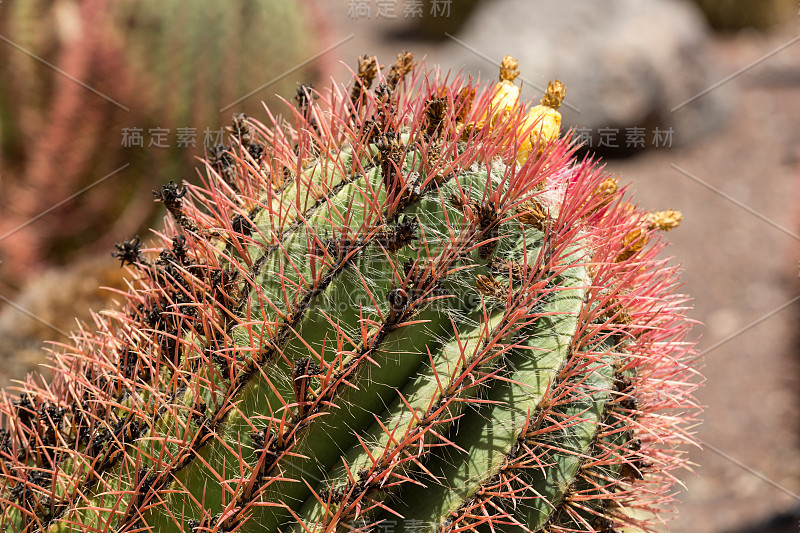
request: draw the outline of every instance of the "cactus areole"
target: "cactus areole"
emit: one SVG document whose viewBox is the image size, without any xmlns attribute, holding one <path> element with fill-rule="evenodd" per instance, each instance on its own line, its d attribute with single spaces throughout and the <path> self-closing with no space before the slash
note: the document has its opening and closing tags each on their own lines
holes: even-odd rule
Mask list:
<svg viewBox="0 0 800 533">
<path fill-rule="evenodd" d="M 520 103 L 516 62 L 505 57 L 497 86 L 476 86 L 466 79 L 423 69 L 405 52 L 385 71 L 374 58 L 362 56 L 352 82 L 321 94 L 301 84 L 293 107 L 281 118 L 269 114 L 269 127 L 242 115 L 234 116 L 228 148 L 209 155 L 204 186 L 167 184 L 154 193 L 170 213 L 165 227 L 148 246 L 137 237 L 118 244 L 114 253 L 131 270 L 130 287 L 118 309 L 105 311 L 75 334 L 73 344 L 53 350 L 51 380 L 31 375 L 15 394 L 2 397 L 3 428 L 0 435 L 2 527 L 5 531 L 314 532 L 601 531 L 631 526 L 647 529 L 660 521 L 673 496 L 674 469 L 683 465 L 682 450 L 698 411 L 692 396 L 697 381 L 684 297 L 674 293 L 677 270 L 656 256 L 663 246 L 655 232 L 677 226 L 680 212 L 640 212 L 591 160 L 575 160 L 575 144 L 559 136 L 563 84 L 551 83 L 540 105 Z"/>
</svg>

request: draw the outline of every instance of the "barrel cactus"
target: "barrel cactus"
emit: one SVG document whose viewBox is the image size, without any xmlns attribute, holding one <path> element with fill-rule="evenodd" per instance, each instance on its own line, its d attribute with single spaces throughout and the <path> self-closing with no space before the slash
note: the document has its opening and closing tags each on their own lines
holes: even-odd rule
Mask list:
<svg viewBox="0 0 800 533">
<path fill-rule="evenodd" d="M 674 469 L 685 465 L 681 448 L 698 413 L 692 395 L 697 381 L 684 297 L 674 293 L 677 271 L 656 255 L 664 246 L 655 232 L 677 225 L 679 212 L 643 213 L 627 200 L 621 187 L 590 160 L 575 160 L 576 144 L 558 136 L 564 85 L 554 81 L 539 106 L 520 103 L 516 63 L 505 57 L 500 82 L 494 88 L 418 66 L 406 52 L 384 72 L 374 57 L 362 56 L 350 87 L 336 86 L 323 94 L 301 84 L 294 107 L 283 118 L 269 114 L 268 126 L 243 115 L 234 116 L 228 147 L 208 162 L 203 186 L 170 183 L 153 192 L 170 215 L 150 245 L 137 236 L 117 244 L 114 254 L 132 273 L 118 309 L 103 311 L 51 355 L 52 379 L 33 374 L 0 404 L 4 428 L 0 436 L 2 525 L 9 531 L 367 531 L 611 531 L 628 525 L 649 529 L 673 496 Z"/>
<path fill-rule="evenodd" d="M 278 104 L 276 93 L 288 96 L 295 92 L 295 79 L 314 80 L 319 69 L 328 70 L 319 60 L 308 62 L 325 47 L 311 1 L 258 0 L 234 4 L 209 0 L 4 0 L 0 5 L 0 118 L 0 166 L 2 174 L 0 248 L 4 260 L 0 280 L 17 288 L 34 266 L 67 262 L 78 248 L 112 246 L 114 232 L 136 233 L 154 222 L 158 210 L 139 190 L 152 188 L 179 174 L 190 178 L 198 156 L 225 139 L 217 125 L 228 120 L 233 109 L 255 114 L 263 109 L 261 101 Z M 17 227 L 87 187 L 43 221 L 23 228 Z M 291 70 L 294 76 L 278 77 Z"/>
</svg>

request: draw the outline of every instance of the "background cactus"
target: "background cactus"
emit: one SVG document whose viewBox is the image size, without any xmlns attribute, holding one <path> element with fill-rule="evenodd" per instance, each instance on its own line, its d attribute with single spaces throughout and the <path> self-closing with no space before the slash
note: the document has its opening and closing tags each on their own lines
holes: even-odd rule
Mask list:
<svg viewBox="0 0 800 533">
<path fill-rule="evenodd" d="M 789 20 L 795 15 L 797 3 L 790 0 L 766 0 L 757 4 L 740 0 L 694 0 L 705 15 L 712 27 L 722 30 L 737 30 L 754 27 L 761 29 Z"/>
<path fill-rule="evenodd" d="M 496 89 L 414 68 L 411 54 L 403 54 L 383 77 L 374 59 L 362 58 L 352 86 L 321 95 L 301 86 L 289 124 L 272 118 L 270 128 L 239 114 L 234 118 L 230 148 L 207 163 L 208 181 L 202 186 L 168 184 L 155 192 L 171 214 L 165 230 L 148 250 L 137 236 L 116 246 L 115 255 L 133 270 L 129 289 L 119 310 L 103 312 L 52 357 L 53 379 L 30 376 L 17 396 L 2 397 L 2 523 L 11 530 L 156 531 L 325 531 L 387 527 L 398 530 L 610 531 L 622 524 L 647 526 L 631 510 L 658 511 L 671 497 L 672 470 L 682 464 L 680 449 L 695 414 L 693 355 L 673 268 L 655 257 L 663 246 L 653 232 L 675 226 L 679 213 L 641 213 L 624 198 L 615 181 L 590 162 L 573 159 L 574 146 L 551 135 L 564 87 L 555 82 L 540 105 L 527 110 L 515 97 L 516 64 L 507 57 Z"/>
<path fill-rule="evenodd" d="M 0 72 L 0 168 L 2 173 L 0 249 L 4 259 L 0 281 L 16 288 L 37 264 L 66 262 L 77 248 L 93 245 L 105 251 L 114 241 L 114 234 L 142 231 L 153 222 L 156 208 L 138 192 L 190 173 L 205 146 L 224 142 L 217 125 L 228 120 L 233 110 L 261 113 L 263 100 L 272 106 L 277 103 L 276 93 L 289 98 L 294 94 L 296 80 L 313 81 L 325 63 L 306 61 L 325 47 L 310 2 L 263 0 L 234 4 L 205 0 L 182 2 L 170 0 L 7 0 L 0 4 L 0 61 L 5 66 Z M 93 183 L 97 185 L 51 213 L 43 222 L 28 226 L 10 235 L 5 234 Z M 122 147 L 125 130 L 133 136 L 137 127 L 143 146 Z M 293 75 L 273 82 L 246 100 L 238 100 L 301 63 Z M 123 169 L 102 183 L 95 183 L 117 169 Z M 220 110 L 237 101 L 235 108 Z M 35 60 L 31 54 L 51 64 Z"/>
</svg>

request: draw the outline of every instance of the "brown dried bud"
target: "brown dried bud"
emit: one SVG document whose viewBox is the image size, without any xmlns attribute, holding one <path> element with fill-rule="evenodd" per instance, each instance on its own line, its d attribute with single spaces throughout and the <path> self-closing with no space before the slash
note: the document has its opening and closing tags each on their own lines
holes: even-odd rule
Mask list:
<svg viewBox="0 0 800 533">
<path fill-rule="evenodd" d="M 648 229 L 658 229 L 664 231 L 668 231 L 678 226 L 682 219 L 682 213 L 679 211 L 670 209 L 665 211 L 652 212 L 647 215 L 646 219 L 648 223 Z"/>
<path fill-rule="evenodd" d="M 510 55 L 506 55 L 501 62 L 499 79 L 502 81 L 507 81 L 511 82 L 519 76 L 518 61 L 511 56 Z"/>
<path fill-rule="evenodd" d="M 556 79 L 555 81 L 549 82 L 544 96 L 541 100 L 541 104 L 550 107 L 557 110 L 561 105 L 565 97 L 566 91 L 566 87 L 560 80 Z"/>
<path fill-rule="evenodd" d="M 536 200 L 532 198 L 532 200 L 524 203 L 517 208 L 517 212 L 519 213 L 519 220 L 524 224 L 532 226 L 543 231 L 545 227 L 545 222 L 548 218 L 547 213 L 543 206 Z"/>
<path fill-rule="evenodd" d="M 413 53 L 405 51 L 398 54 L 396 62 L 391 68 L 387 80 L 390 87 L 394 89 L 407 74 L 412 71 L 416 64 L 413 62 Z"/>
</svg>

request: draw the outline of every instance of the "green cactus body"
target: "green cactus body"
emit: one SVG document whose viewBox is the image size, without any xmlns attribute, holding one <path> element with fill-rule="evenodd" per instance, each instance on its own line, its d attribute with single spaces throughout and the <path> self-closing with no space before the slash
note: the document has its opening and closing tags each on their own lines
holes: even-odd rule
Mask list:
<svg viewBox="0 0 800 533">
<path fill-rule="evenodd" d="M 350 98 L 335 90 L 315 102 L 301 101 L 292 126 L 268 128 L 236 116 L 228 157 L 211 166 L 205 187 L 165 185 L 157 194 L 172 214 L 157 258 L 141 250 L 138 239 L 118 245 L 117 254 L 140 279 L 123 309 L 98 318 L 96 333 L 83 330 L 72 347 L 54 354 L 55 377 L 51 387 L 30 379 L 18 400 L 5 396 L 6 431 L 2 434 L 4 523 L 14 531 L 360 531 L 389 524 L 396 530 L 604 531 L 631 522 L 615 505 L 652 507 L 664 501 L 671 469 L 680 464 L 672 445 L 684 433 L 658 411 L 683 407 L 691 413 L 691 346 L 683 341 L 687 326 L 680 312 L 681 298 L 670 293 L 675 272 L 653 259 L 660 246 L 643 246 L 655 227 L 627 205 L 592 164 L 571 160 L 573 147 L 563 141 L 535 142 L 530 157 L 520 159 L 517 144 L 523 108 L 481 124 L 495 109 L 492 91 L 483 89 L 473 100 L 463 79 L 445 83 L 433 74 L 404 79 L 393 70 L 371 95 L 364 61 Z M 663 382 L 671 383 L 663 396 L 652 389 Z"/>
</svg>

